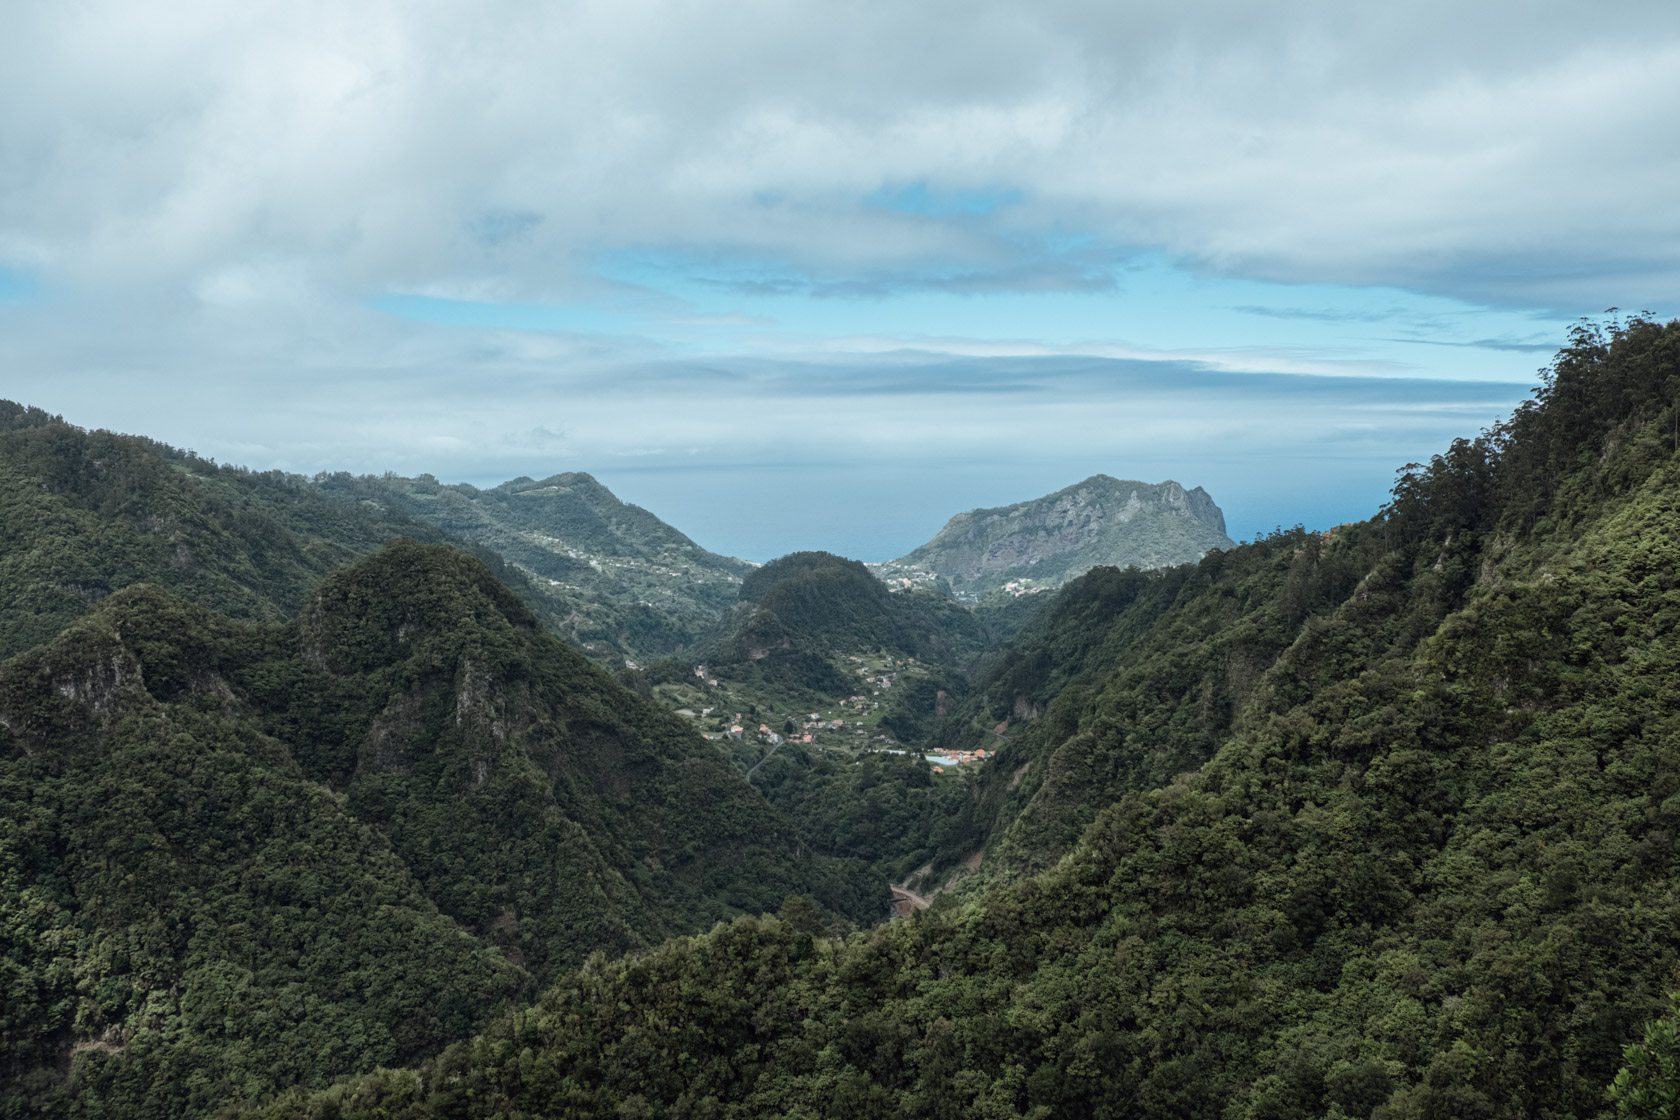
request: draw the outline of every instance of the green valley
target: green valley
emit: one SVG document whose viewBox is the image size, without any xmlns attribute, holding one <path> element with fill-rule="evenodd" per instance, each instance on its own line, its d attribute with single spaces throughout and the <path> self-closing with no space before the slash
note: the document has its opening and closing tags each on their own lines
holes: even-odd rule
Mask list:
<svg viewBox="0 0 1680 1120">
<path fill-rule="evenodd" d="M 5 3 L 0 38 L 0 1120 L 1680 1120 L 1680 142 L 1680 5 L 1255 3 L 513 2 L 323 3 Z"/>
<path fill-rule="evenodd" d="M 0 757 L 3 761 L 5 912 L 7 1099 L 30 1113 L 158 1108 L 180 1116 L 369 1064 L 420 1057 L 602 949 L 620 952 L 738 914 L 774 911 L 792 894 L 865 924 L 886 910 L 887 890 L 862 864 L 813 855 L 791 826 L 680 720 L 638 700 L 552 634 L 478 560 L 446 547 L 398 542 L 326 579 L 288 624 L 230 620 L 147 585 L 116 592 L 54 641 L 0 665 Z"/>
<path fill-rule="evenodd" d="M 1665 998 L 1680 965 L 1680 867 L 1675 848 L 1680 594 L 1680 450 L 1673 437 L 1680 382 L 1680 327 L 1636 320 L 1607 334 L 1583 328 L 1557 359 L 1536 399 L 1501 426 L 1405 472 L 1381 515 L 1328 534 L 1285 532 L 1158 576 L 1097 572 L 1072 585 L 968 701 L 989 717 L 1008 707 L 1013 720 L 953 850 L 986 842 L 981 873 L 913 918 L 833 940 L 794 915 L 747 919 L 615 961 L 596 961 L 432 1061 L 274 1103 L 261 1116 L 812 1116 L 1511 1117 L 1609 1114 L 1613 1080 L 1625 1115 L 1663 1089 Z"/>
<path fill-rule="evenodd" d="M 1680 327 L 1638 319 L 1576 330 L 1532 400 L 1499 426 L 1401 471 L 1388 504 L 1370 519 L 1319 532 L 1297 527 L 1154 570 L 1096 565 L 1036 595 L 968 582 L 966 606 L 925 580 L 810 551 L 751 568 L 707 554 L 578 474 L 479 492 L 416 480 L 258 476 L 15 409 L 0 442 L 14 485 L 4 565 L 12 657 L 0 664 L 0 968 L 5 969 L 3 1113 L 16 1116 L 241 1115 L 278 1120 L 448 1117 L 1150 1117 L 1279 1120 L 1660 1116 L 1680 1041 L 1669 993 L 1680 977 Z M 562 637 L 561 553 L 578 599 L 618 612 L 644 575 L 676 587 L 646 631 L 603 630 L 611 673 Z M 1217 508 L 1180 489 L 1171 516 L 1207 527 Z"/>
</svg>

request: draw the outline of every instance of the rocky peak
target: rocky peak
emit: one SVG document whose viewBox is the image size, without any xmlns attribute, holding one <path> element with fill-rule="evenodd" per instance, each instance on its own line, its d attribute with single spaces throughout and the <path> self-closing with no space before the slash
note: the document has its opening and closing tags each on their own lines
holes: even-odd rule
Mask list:
<svg viewBox="0 0 1680 1120">
<path fill-rule="evenodd" d="M 884 580 L 944 580 L 961 599 L 996 593 L 1020 594 L 1051 589 L 1099 564 L 1153 568 L 1194 561 L 1211 549 L 1233 544 L 1225 534 L 1223 513 L 1203 488 L 1187 489 L 1173 479 L 1153 484 L 1099 474 L 1045 497 L 1004 507 L 976 510 L 954 516 L 933 540 L 906 556 L 878 567 Z"/>
</svg>

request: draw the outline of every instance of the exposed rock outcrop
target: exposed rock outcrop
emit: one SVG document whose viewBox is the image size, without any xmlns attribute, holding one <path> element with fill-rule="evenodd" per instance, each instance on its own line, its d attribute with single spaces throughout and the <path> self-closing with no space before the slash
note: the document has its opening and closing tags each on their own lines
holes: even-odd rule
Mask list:
<svg viewBox="0 0 1680 1120">
<path fill-rule="evenodd" d="M 1046 497 L 1005 507 L 976 510 L 953 517 L 931 541 L 905 556 L 878 567 L 878 574 L 892 586 L 943 581 L 959 598 L 972 599 L 995 593 L 1024 594 L 1054 588 L 1100 564 L 1157 568 L 1196 560 L 1211 549 L 1231 547 L 1221 510 L 1201 487 L 1188 490 L 1171 480 L 1156 485 L 1098 475 Z"/>
</svg>

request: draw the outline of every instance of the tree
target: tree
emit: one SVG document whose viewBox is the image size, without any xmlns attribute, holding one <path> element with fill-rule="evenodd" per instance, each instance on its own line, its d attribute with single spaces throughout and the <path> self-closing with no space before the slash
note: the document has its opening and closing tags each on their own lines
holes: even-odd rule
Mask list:
<svg viewBox="0 0 1680 1120">
<path fill-rule="evenodd" d="M 1680 1024 L 1674 1020 L 1672 1010 L 1670 1015 L 1647 1023 L 1640 1043 L 1628 1045 L 1624 1050 L 1624 1064 L 1609 1087 L 1607 1095 L 1615 1107 L 1617 1115 L 1645 1120 L 1673 1120 L 1680 1117 Z M 1670 995 L 1671 1005 L 1680 1003 L 1680 991 Z"/>
</svg>

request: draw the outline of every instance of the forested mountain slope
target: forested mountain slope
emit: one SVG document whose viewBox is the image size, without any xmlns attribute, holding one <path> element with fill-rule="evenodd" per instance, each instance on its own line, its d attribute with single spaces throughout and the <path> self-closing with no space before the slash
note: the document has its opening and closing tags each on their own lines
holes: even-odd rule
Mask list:
<svg viewBox="0 0 1680 1120">
<path fill-rule="evenodd" d="M 148 585 L 115 592 L 53 642 L 0 664 L 0 967 L 7 996 L 0 1018 L 0 1111 L 7 1115 L 196 1115 L 291 1084 L 421 1057 L 600 948 L 624 951 L 743 912 L 773 911 L 794 893 L 866 922 L 885 910 L 886 890 L 859 866 L 810 855 L 788 824 L 683 722 L 637 699 L 551 633 L 477 560 L 449 548 L 401 541 L 327 578 L 288 624 L 230 620 Z"/>
<path fill-rule="evenodd" d="M 1663 403 L 1664 351 L 1649 357 L 1623 343 L 1614 367 L 1596 336 L 1583 334 L 1561 355 L 1547 393 L 1481 440 L 1460 441 L 1430 464 L 1405 467 L 1384 517 L 1326 532 L 1285 531 L 1184 567 L 1154 572 L 1095 570 L 1060 594 L 979 683 L 976 697 L 942 726 L 943 745 L 995 748 L 963 844 L 943 854 L 947 865 L 980 845 L 987 851 L 987 870 L 1006 876 L 1051 865 L 1089 824 L 1098 809 L 1128 791 L 1159 786 L 1205 762 L 1226 737 L 1307 701 L 1321 689 L 1406 654 L 1514 562 L 1518 543 L 1572 545 L 1574 526 L 1598 512 L 1647 462 L 1626 463 L 1633 431 L 1650 424 Z M 1598 475 L 1591 473 L 1583 446 L 1596 448 Z"/>
<path fill-rule="evenodd" d="M 795 696 L 842 698 L 860 686 L 838 661 L 853 652 L 883 650 L 906 655 L 958 673 L 988 646 L 987 633 L 969 610 L 936 592 L 916 591 L 893 594 L 860 562 L 824 552 L 799 552 L 775 559 L 749 574 L 739 587 L 737 604 L 698 651 L 718 670 L 748 674 Z"/>
<path fill-rule="evenodd" d="M 1129 791 L 1158 787 L 1206 762 L 1232 731 L 1276 708 L 1271 696 L 1282 689 L 1284 706 L 1309 696 L 1313 689 L 1373 660 L 1408 650 L 1439 623 L 1444 608 L 1435 573 L 1414 581 L 1383 559 L 1382 532 L 1364 526 L 1339 529 L 1332 539 L 1298 529 L 1276 534 L 1239 549 L 1211 554 L 1199 564 L 1153 572 L 1098 568 L 1067 587 L 992 668 L 968 701 L 939 726 L 940 748 L 992 750 L 958 846 L 943 852 L 937 871 L 983 849 L 985 879 L 1044 870 L 1079 838 L 1098 810 Z M 1324 659 L 1323 643 L 1353 627 L 1362 648 Z"/>
<path fill-rule="evenodd" d="M 490 489 L 442 484 L 426 475 L 416 479 L 335 474 L 316 477 L 311 483 L 323 493 L 396 511 L 485 546 L 528 573 L 567 634 L 595 656 L 651 658 L 686 651 L 735 603 L 741 578 L 754 569 L 751 563 L 711 553 L 646 510 L 622 502 L 589 474 L 574 472 L 537 480 L 522 477 Z"/>
<path fill-rule="evenodd" d="M 403 513 L 337 499 L 315 491 L 305 479 L 276 471 L 259 473 L 216 464 L 146 438 L 78 428 L 39 410 L 0 400 L 0 658 L 49 640 L 106 595 L 136 582 L 154 583 L 192 602 L 237 618 L 277 621 L 293 616 L 324 574 L 398 536 L 471 545 Z M 488 551 L 479 553 L 502 577 L 534 600 L 532 589 Z"/>
<path fill-rule="evenodd" d="M 1381 517 L 1321 539 L 1293 533 L 1208 558 L 1172 585 L 1092 584 L 1084 609 L 1114 622 L 1090 652 L 1060 658 L 1077 692 L 1041 718 L 1064 727 L 1027 761 L 1050 770 L 1017 821 L 1032 832 L 1038 803 L 1062 823 L 1011 839 L 1028 862 L 1054 849 L 1068 820 L 1055 769 L 1091 759 L 1102 794 L 1076 844 L 1052 867 L 837 943 L 775 919 L 751 920 L 566 976 L 534 1008 L 500 1017 L 481 1037 L 409 1072 L 384 1073 L 270 1106 L 265 1116 L 973 1116 L 1251 1118 L 1589 1117 L 1608 1108 L 1605 1088 L 1674 980 L 1680 943 L 1680 327 L 1636 320 L 1603 336 L 1584 328 L 1558 357 L 1537 397 L 1502 426 L 1405 473 Z M 1139 734 L 1150 727 L 1209 755 L 1206 763 L 1154 789 L 1141 788 L 1174 759 Z M 1238 665 L 1221 715 L 1206 672 Z"/>
</svg>

